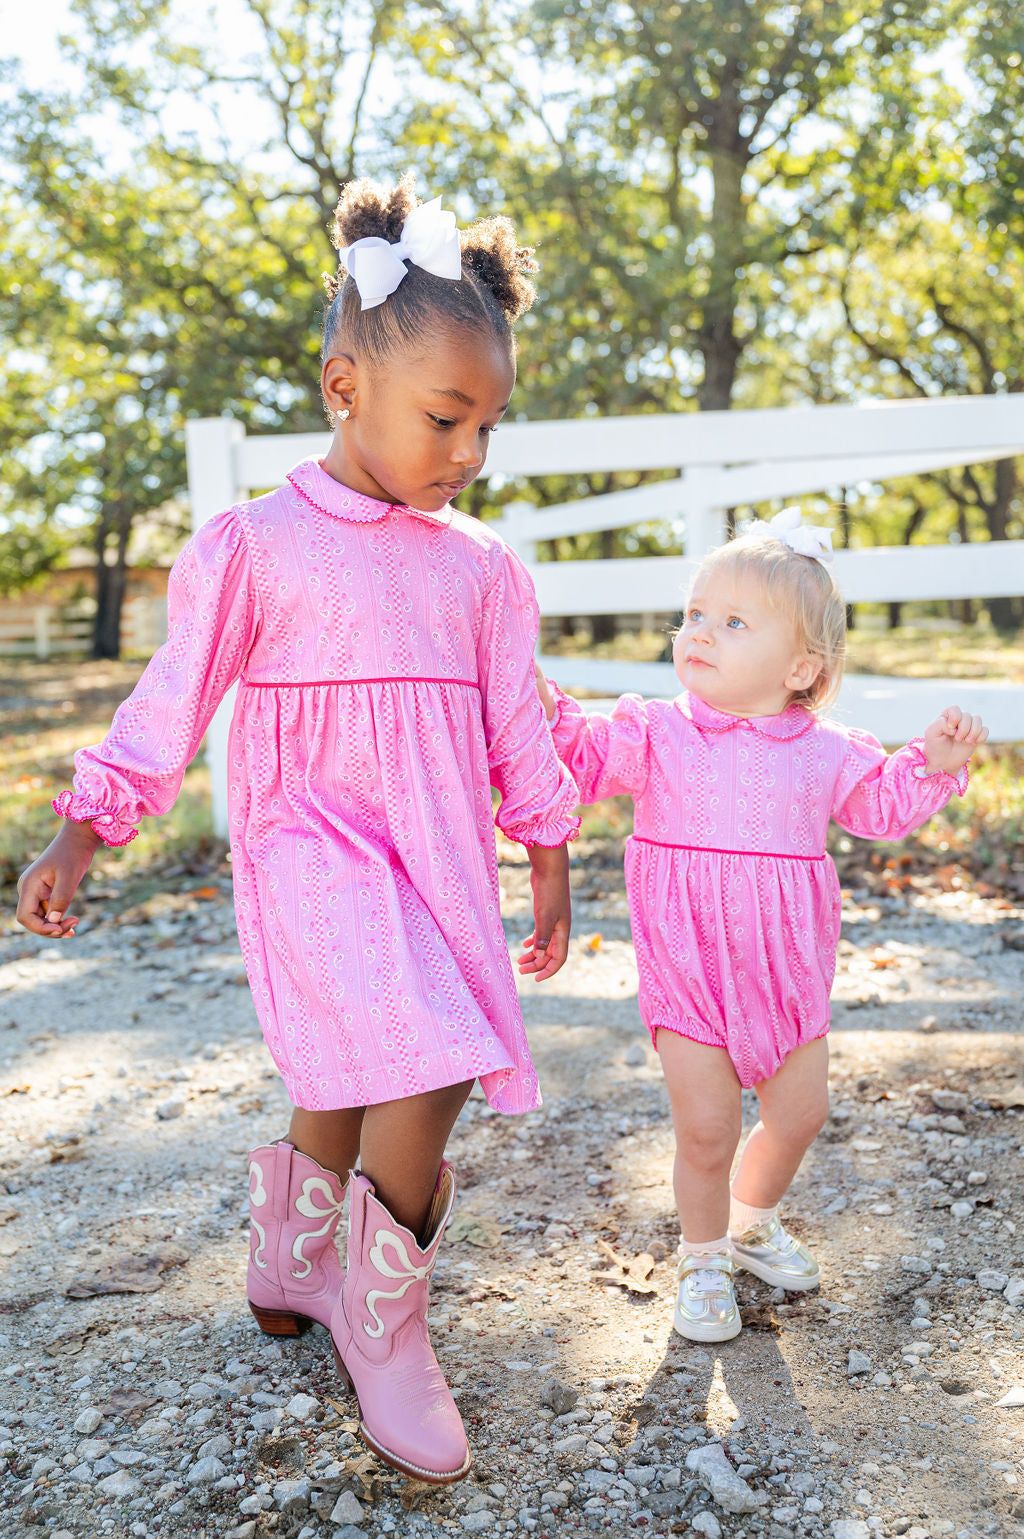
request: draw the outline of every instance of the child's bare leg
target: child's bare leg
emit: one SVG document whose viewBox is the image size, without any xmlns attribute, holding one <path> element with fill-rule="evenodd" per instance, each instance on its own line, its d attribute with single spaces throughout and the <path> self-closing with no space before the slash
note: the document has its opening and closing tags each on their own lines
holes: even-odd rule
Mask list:
<svg viewBox="0 0 1024 1539">
<path fill-rule="evenodd" d="M 393 1101 L 363 1107 L 326 1111 L 309 1111 L 294 1107 L 288 1137 L 295 1147 L 344 1179 L 358 1162 L 362 1171 L 373 1183 L 378 1197 L 395 1219 L 418 1235 L 428 1211 L 448 1137 L 474 1083 L 469 1082 Z"/>
<path fill-rule="evenodd" d="M 321 1111 L 311 1111 L 296 1107 L 293 1111 L 287 1139 L 295 1148 L 338 1176 L 343 1183 L 347 1180 L 349 1171 L 355 1168 L 359 1155 L 361 1126 L 366 1108 L 360 1107 Z"/>
<path fill-rule="evenodd" d="M 687 1241 L 697 1245 L 720 1239 L 728 1233 L 730 1169 L 741 1131 L 741 1093 L 738 1079 L 726 1050 L 690 1041 L 674 1031 L 658 1030 L 656 1043 L 671 1104 L 676 1143 L 674 1187 L 683 1235 Z"/>
<path fill-rule="evenodd" d="M 374 1186 L 378 1198 L 397 1221 L 419 1236 L 427 1217 L 440 1166 L 450 1132 L 472 1088 L 473 1080 L 457 1085 L 365 1108 L 360 1143 L 360 1168 Z"/>
<path fill-rule="evenodd" d="M 828 1039 L 824 1037 L 795 1049 L 772 1078 L 756 1086 L 762 1116 L 749 1137 L 732 1187 L 735 1200 L 755 1209 L 772 1209 L 785 1194 L 808 1148 L 820 1131 L 828 1115 Z"/>
</svg>

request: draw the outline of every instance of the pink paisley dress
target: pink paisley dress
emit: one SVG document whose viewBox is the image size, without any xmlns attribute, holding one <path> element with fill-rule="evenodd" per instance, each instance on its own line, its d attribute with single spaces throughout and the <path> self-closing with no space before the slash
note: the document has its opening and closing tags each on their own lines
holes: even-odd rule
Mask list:
<svg viewBox="0 0 1024 1539">
<path fill-rule="evenodd" d="M 818 718 L 798 704 L 775 716 L 746 719 L 724 714 L 686 691 L 671 702 L 645 701 L 631 694 L 620 698 L 611 716 L 590 715 L 553 685 L 558 711 L 551 727 L 559 755 L 576 780 L 584 803 L 627 792 L 634 798 L 636 823 L 626 851 L 626 881 L 638 967 L 640 1013 L 653 1038 L 660 1027 L 728 1052 L 742 1085 L 749 1087 L 773 1076 L 793 1048 L 827 1034 L 840 924 L 840 895 L 836 871 L 824 845 L 829 818 L 854 835 L 897 839 L 924 822 L 966 785 L 967 775 L 924 774 L 925 756 L 918 740 L 889 756 L 870 734 Z"/>
<path fill-rule="evenodd" d="M 240 943 L 261 1028 L 294 1104 L 313 1110 L 373 1104 L 479 1078 L 492 1107 L 508 1112 L 526 1111 L 540 1102 L 500 916 L 491 786 L 502 794 L 496 823 L 507 836 L 526 844 L 560 845 L 576 835 L 575 786 L 558 761 L 532 678 L 538 618 L 531 582 L 516 556 L 484 525 L 449 508 L 435 515 L 357 495 L 308 460 L 293 469 L 281 489 L 213 516 L 195 535 L 173 566 L 169 587 L 169 634 L 100 744 L 77 753 L 74 786 L 53 803 L 61 815 L 90 823 L 105 843 L 122 844 L 134 837 L 139 818 L 168 811 L 220 699 L 234 680 L 240 681 L 229 741 L 230 836 Z"/>
</svg>

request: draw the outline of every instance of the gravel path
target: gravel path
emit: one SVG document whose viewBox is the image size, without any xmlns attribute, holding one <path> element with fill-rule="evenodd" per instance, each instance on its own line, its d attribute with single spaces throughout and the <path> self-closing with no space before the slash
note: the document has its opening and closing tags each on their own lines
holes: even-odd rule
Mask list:
<svg viewBox="0 0 1024 1539">
<path fill-rule="evenodd" d="M 474 1096 L 452 1138 L 461 1195 L 434 1286 L 434 1339 L 466 1420 L 476 1460 L 470 1479 L 444 1493 L 410 1486 L 365 1454 L 355 1437 L 354 1403 L 335 1382 L 324 1332 L 282 1345 L 259 1335 L 245 1305 L 245 1152 L 284 1130 L 287 1103 L 259 1037 L 235 941 L 226 879 L 119 913 L 114 891 L 71 945 L 49 946 L 13 930 L 0 938 L 0 1257 L 5 1273 L 0 1306 L 0 1531 L 5 1535 L 281 1535 L 283 1539 L 353 1539 L 360 1534 L 633 1532 L 748 1537 L 1018 1534 L 1024 1525 L 1024 1356 L 1024 1258 L 1019 1238 L 1024 1089 L 1019 1030 L 1023 911 L 965 893 L 854 894 L 846 908 L 833 1043 L 833 1114 L 797 1181 L 787 1210 L 824 1265 L 821 1293 L 787 1299 L 748 1277 L 740 1282 L 747 1329 L 720 1348 L 688 1345 L 670 1331 L 676 1229 L 670 1188 L 671 1136 L 657 1063 L 636 1017 L 635 975 L 616 859 L 597 844 L 580 849 L 572 963 L 551 983 L 522 990 L 547 1104 L 525 1119 L 496 1117 Z M 146 1291 L 73 1298 L 65 1290 L 128 1255 Z M 526 931 L 526 865 L 509 849 L 503 866 L 510 939 Z"/>
</svg>

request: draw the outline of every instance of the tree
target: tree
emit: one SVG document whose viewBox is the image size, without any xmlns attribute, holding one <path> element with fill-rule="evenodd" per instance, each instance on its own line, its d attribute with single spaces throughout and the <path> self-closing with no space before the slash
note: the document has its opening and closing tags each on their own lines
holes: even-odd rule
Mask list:
<svg viewBox="0 0 1024 1539">
<path fill-rule="evenodd" d="M 186 416 L 232 413 L 254 431 L 319 426 L 316 273 L 334 261 L 325 226 L 340 185 L 357 173 L 366 135 L 368 92 L 384 51 L 414 47 L 414 37 L 396 31 L 403 7 L 304 0 L 285 7 L 247 0 L 253 47 L 238 63 L 225 67 L 209 49 L 181 38 L 180 18 L 167 0 L 142 12 L 128 0 L 82 0 L 76 9 L 85 33 L 75 52 L 84 85 L 78 98 L 10 89 L 0 115 L 0 155 L 13 172 L 3 206 L 6 239 L 0 259 L 0 333 L 6 342 L 0 397 L 0 466 L 6 506 L 39 518 L 72 508 L 91 517 L 98 563 L 95 653 L 106 657 L 117 653 L 128 538 L 135 517 L 181 493 L 185 482 L 183 426 Z M 253 97 L 252 117 L 269 114 L 263 137 L 244 156 L 220 124 L 231 92 L 243 90 Z M 204 133 L 176 128 L 183 99 L 209 116 Z M 120 167 L 108 144 L 111 117 L 135 152 Z"/>
</svg>

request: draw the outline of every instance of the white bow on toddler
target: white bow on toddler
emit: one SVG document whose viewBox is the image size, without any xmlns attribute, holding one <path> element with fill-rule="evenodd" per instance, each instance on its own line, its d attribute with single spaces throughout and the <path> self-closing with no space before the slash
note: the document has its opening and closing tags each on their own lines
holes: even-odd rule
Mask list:
<svg viewBox="0 0 1024 1539">
<path fill-rule="evenodd" d="M 826 527 L 803 525 L 801 508 L 794 505 L 783 509 L 769 521 L 756 521 L 750 528 L 767 530 L 797 553 L 817 559 L 824 563 L 831 563 L 834 559 L 831 530 Z"/>
<path fill-rule="evenodd" d="M 345 247 L 340 257 L 357 285 L 363 311 L 378 306 L 396 290 L 407 274 L 406 262 L 410 261 L 439 277 L 456 280 L 462 276 L 461 246 L 454 213 L 441 210 L 441 197 L 414 207 L 404 222 L 399 240 L 393 244 L 380 237 L 364 237 Z"/>
</svg>

